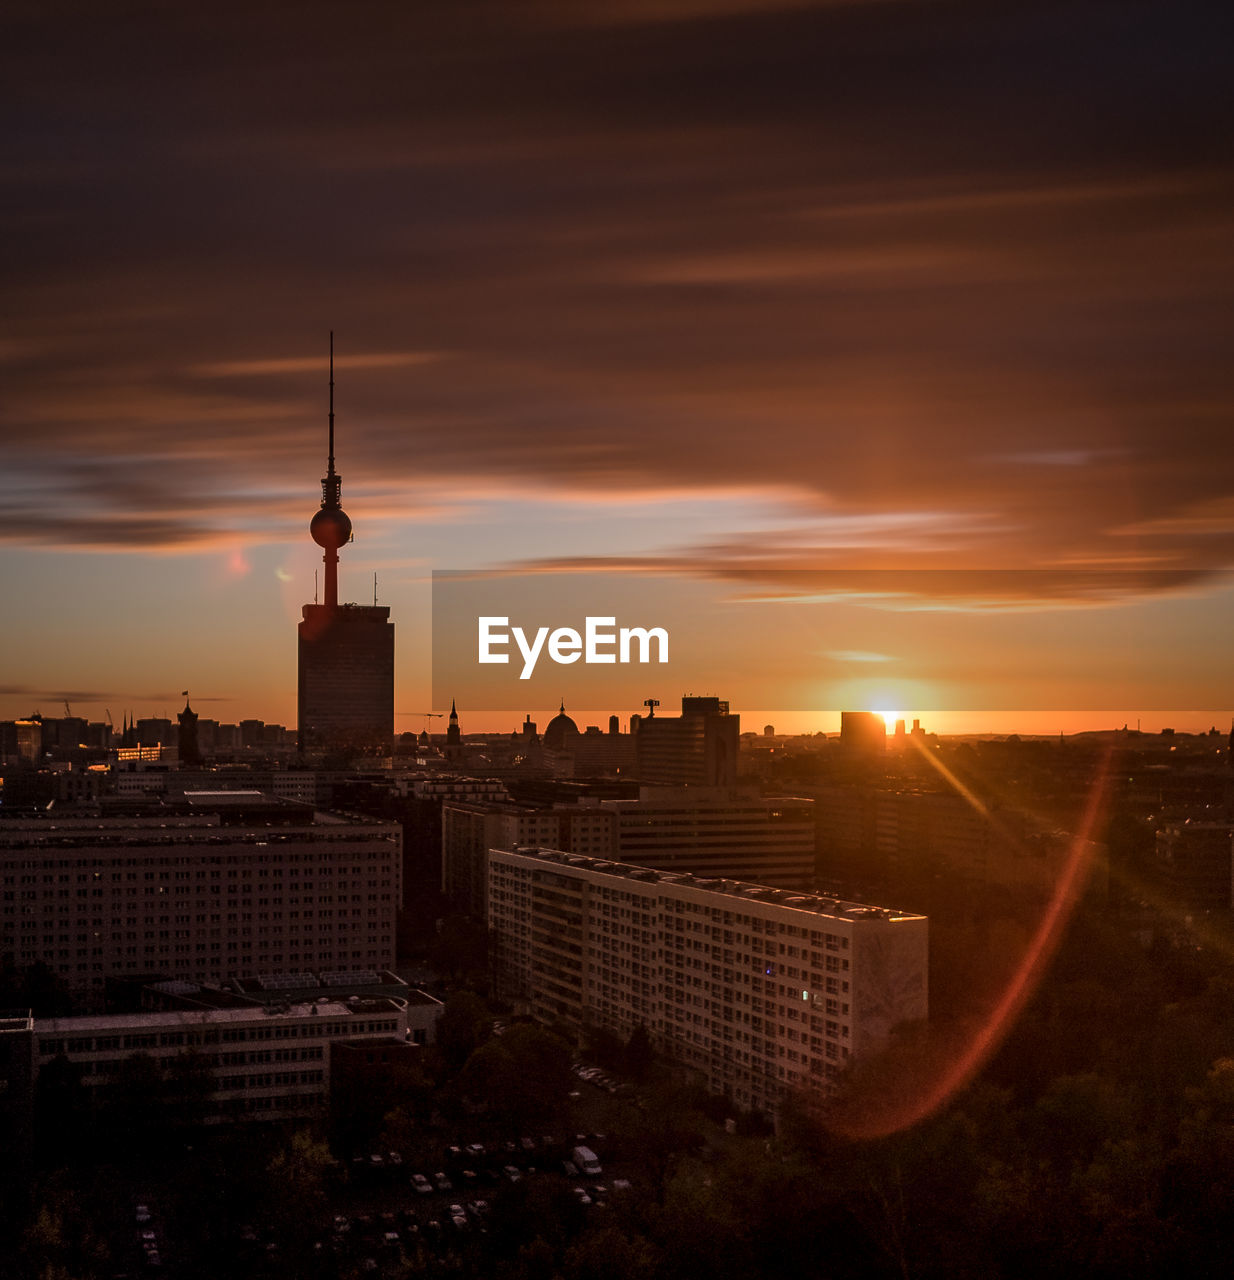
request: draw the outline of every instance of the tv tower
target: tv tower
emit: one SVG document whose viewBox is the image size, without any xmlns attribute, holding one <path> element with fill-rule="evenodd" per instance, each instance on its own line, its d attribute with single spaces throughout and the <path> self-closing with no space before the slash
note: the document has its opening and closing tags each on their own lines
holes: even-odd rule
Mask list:
<svg viewBox="0 0 1234 1280">
<path fill-rule="evenodd" d="M 334 354 L 331 331 L 329 366 L 328 456 L 320 507 L 310 521 L 310 535 L 324 553 L 324 602 L 304 605 L 298 631 L 298 737 L 300 753 L 325 753 L 364 756 L 391 754 L 393 743 L 394 628 L 388 607 L 368 606 L 338 602 L 338 550 L 352 539 L 352 521 L 341 505 L 341 477 L 335 470 Z"/>
<path fill-rule="evenodd" d="M 352 538 L 352 522 L 341 506 L 341 477 L 335 472 L 334 435 L 335 431 L 333 349 L 333 330 L 329 342 L 328 468 L 326 476 L 322 478 L 322 500 L 320 509 L 314 514 L 310 524 L 310 532 L 314 541 L 324 549 L 325 579 L 325 607 L 338 608 L 338 549 Z"/>
</svg>

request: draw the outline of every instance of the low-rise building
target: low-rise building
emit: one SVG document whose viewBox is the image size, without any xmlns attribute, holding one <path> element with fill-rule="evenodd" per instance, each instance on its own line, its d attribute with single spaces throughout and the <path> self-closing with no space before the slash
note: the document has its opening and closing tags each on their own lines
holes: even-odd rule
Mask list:
<svg viewBox="0 0 1234 1280">
<path fill-rule="evenodd" d="M 333 1076 L 342 1061 L 344 1072 L 371 1058 L 378 1069 L 433 1041 L 442 1003 L 386 973 L 273 975 L 241 983 L 257 995 L 173 981 L 155 984 L 144 993 L 153 1005 L 129 1012 L 45 1018 L 11 1014 L 0 1017 L 0 1123 L 11 1138 L 29 1137 L 39 1072 L 60 1059 L 71 1065 L 91 1100 L 89 1111 L 95 1113 L 131 1057 L 145 1055 L 166 1070 L 179 1061 L 192 1066 L 205 1080 L 199 1120 L 208 1125 L 248 1119 L 283 1120 L 320 1116 L 330 1099 Z M 278 998 L 293 981 L 302 998 Z M 387 994 L 347 995 L 366 986 Z"/>
</svg>

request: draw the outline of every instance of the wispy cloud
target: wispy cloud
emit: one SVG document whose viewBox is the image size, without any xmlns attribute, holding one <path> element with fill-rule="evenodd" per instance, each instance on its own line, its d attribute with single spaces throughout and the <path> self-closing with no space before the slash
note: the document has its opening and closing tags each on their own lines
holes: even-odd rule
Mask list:
<svg viewBox="0 0 1234 1280">
<path fill-rule="evenodd" d="M 190 372 L 198 376 L 213 378 L 225 378 L 312 373 L 322 373 L 328 369 L 328 356 L 317 355 L 232 361 L 192 366 Z M 335 354 L 334 367 L 339 371 L 407 368 L 432 363 L 445 358 L 445 353 L 430 351 L 411 352 L 377 352 L 349 355 Z"/>
</svg>

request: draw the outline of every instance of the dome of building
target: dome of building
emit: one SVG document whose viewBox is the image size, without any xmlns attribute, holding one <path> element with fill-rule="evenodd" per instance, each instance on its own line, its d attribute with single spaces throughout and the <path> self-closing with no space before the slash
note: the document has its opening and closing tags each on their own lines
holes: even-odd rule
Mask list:
<svg viewBox="0 0 1234 1280">
<path fill-rule="evenodd" d="M 561 750 L 568 739 L 579 737 L 579 731 L 576 724 L 565 712 L 563 702 L 557 715 L 547 725 L 543 735 L 543 745 L 550 750 Z"/>
</svg>

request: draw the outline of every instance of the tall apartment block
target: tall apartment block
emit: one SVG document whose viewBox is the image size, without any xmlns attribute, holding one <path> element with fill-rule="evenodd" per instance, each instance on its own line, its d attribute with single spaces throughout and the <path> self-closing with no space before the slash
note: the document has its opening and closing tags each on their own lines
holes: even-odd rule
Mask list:
<svg viewBox="0 0 1234 1280">
<path fill-rule="evenodd" d="M 321 814 L 312 823 L 224 825 L 217 813 L 177 818 L 13 820 L 0 824 L 0 953 L 21 967 L 41 961 L 62 977 L 79 998 L 97 1005 L 107 976 L 156 975 L 217 984 L 234 975 L 386 968 L 395 962 L 395 918 L 401 895 L 402 833 L 399 824 Z"/>
<path fill-rule="evenodd" d="M 489 916 L 497 993 L 540 1019 L 581 1035 L 591 1026 L 625 1035 L 644 1024 L 660 1052 L 695 1070 L 708 1088 L 747 1108 L 773 1112 L 786 1089 L 829 1091 L 847 1062 L 879 1047 L 897 1025 L 927 1017 L 928 927 L 927 917 L 739 882 L 663 872 L 548 849 L 522 849 L 490 853 Z"/>
</svg>

